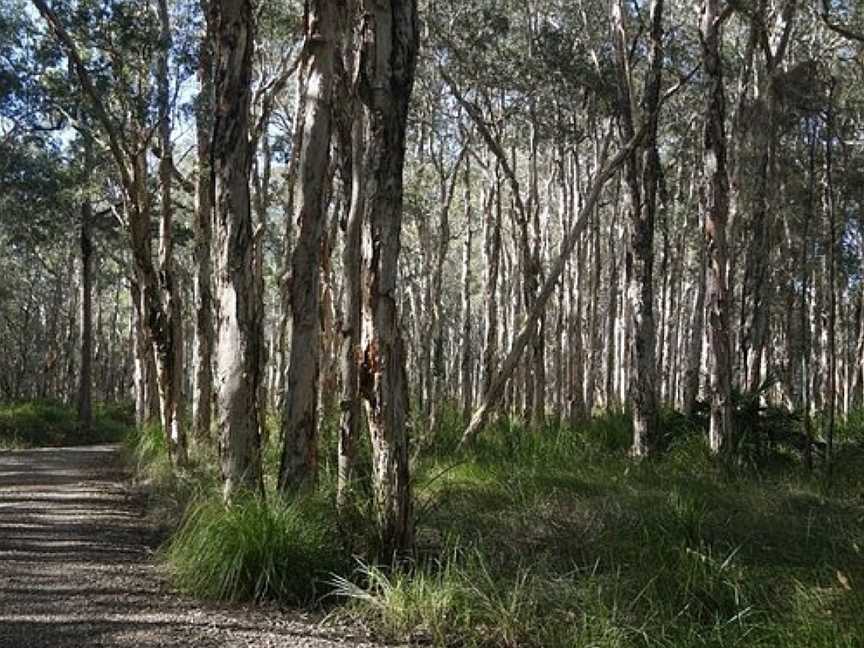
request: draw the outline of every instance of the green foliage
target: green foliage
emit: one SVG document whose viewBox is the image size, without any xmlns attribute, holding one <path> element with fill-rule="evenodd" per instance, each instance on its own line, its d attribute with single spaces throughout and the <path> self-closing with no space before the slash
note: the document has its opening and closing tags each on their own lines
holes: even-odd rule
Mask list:
<svg viewBox="0 0 864 648">
<path fill-rule="evenodd" d="M 838 421 L 837 427 L 835 431 L 835 441 L 842 443 L 844 442 L 853 443 L 859 445 L 864 445 L 864 409 L 857 409 L 852 411 L 846 419 Z"/>
<path fill-rule="evenodd" d="M 171 468 L 166 439 L 160 424 L 152 423 L 141 428 L 137 428 L 130 431 L 125 440 L 127 450 L 131 458 L 135 471 L 138 476 L 152 477 L 163 472 L 171 472 Z"/>
<path fill-rule="evenodd" d="M 160 424 L 155 423 L 130 431 L 125 440 L 127 455 L 133 470 L 135 481 L 146 486 L 150 501 L 150 513 L 158 525 L 172 532 L 192 503 L 216 495 L 219 491 L 218 465 L 211 453 L 212 449 L 206 446 L 196 448 L 197 452 L 192 453 L 189 464 L 180 469 L 173 465 L 169 456 L 166 437 Z"/>
<path fill-rule="evenodd" d="M 427 439 L 415 461 L 417 559 L 394 569 L 352 560 L 351 556 L 374 556 L 369 487 L 353 491 L 347 509 L 337 513 L 332 504 L 335 415 L 322 425 L 322 477 L 318 492 L 292 501 L 247 496 L 227 505 L 221 501 L 215 479 L 199 493 L 162 553 L 176 584 L 183 590 L 208 599 L 247 600 L 271 599 L 290 604 L 335 603 L 334 615 L 358 620 L 382 639 L 446 646 L 595 647 L 763 646 L 768 647 L 853 646 L 864 633 L 860 584 L 864 579 L 862 488 L 858 476 L 864 464 L 864 453 L 855 444 L 838 445 L 832 495 L 826 495 L 824 484 L 793 464 L 774 471 L 731 470 L 708 451 L 702 426 L 671 411 L 661 412 L 663 453 L 651 461 L 633 462 L 629 457 L 629 416 L 620 412 L 598 417 L 575 428 L 553 424 L 531 431 L 518 420 L 500 418 L 468 450 L 456 451 L 462 423 L 457 409 L 442 407 L 437 428 Z M 155 463 L 165 456 L 162 433 L 152 429 L 139 436 L 137 455 Z M 269 472 L 276 470 L 278 451 L 270 449 Z M 762 425 L 762 406 L 747 411 Z"/>
<path fill-rule="evenodd" d="M 802 413 L 772 404 L 771 399 L 765 397 L 777 381 L 767 378 L 759 387 L 749 391 L 733 390 L 732 397 L 735 426 L 735 437 L 729 449 L 729 456 L 740 464 L 753 468 L 761 468 L 803 452 L 807 444 L 802 425 Z M 683 419 L 691 430 L 700 430 L 707 435 L 710 405 L 706 402 L 698 402 L 693 415 L 689 421 L 680 414 L 671 413 L 671 420 Z"/>
<path fill-rule="evenodd" d="M 123 405 L 100 405 L 95 408 L 93 422 L 89 429 L 83 429 L 78 422 L 76 411 L 70 406 L 48 401 L 28 401 L 24 402 L 0 405 L 0 447 L 27 447 L 77 445 L 121 441 L 128 432 L 131 425 L 127 407 Z"/>
<path fill-rule="evenodd" d="M 779 406 L 763 403 L 764 397 L 776 381 L 769 379 L 753 391 L 745 392 L 734 391 L 733 396 L 735 411 L 736 437 L 732 451 L 738 459 L 758 466 L 777 456 L 778 451 L 785 451 L 803 449 L 804 445 L 798 414 Z"/>
<path fill-rule="evenodd" d="M 428 453 L 419 461 L 417 478 L 418 558 L 411 567 L 390 571 L 363 564 L 350 578 L 335 578 L 335 593 L 346 601 L 341 612 L 360 619 L 384 638 L 454 646 L 627 646 L 853 646 L 864 633 L 861 617 L 864 562 L 859 543 L 864 531 L 860 481 L 854 478 L 864 466 L 864 454 L 848 447 L 838 453 L 834 496 L 826 498 L 822 482 L 793 465 L 780 472 L 730 471 L 709 452 L 700 426 L 669 411 L 660 418 L 675 429 L 662 431 L 668 449 L 656 460 L 636 463 L 626 457 L 629 440 L 627 415 L 609 413 L 575 429 L 551 425 L 540 431 L 527 431 L 517 420 L 499 419 L 466 453 L 451 452 L 453 432 L 443 424 Z"/>
<path fill-rule="evenodd" d="M 333 508 L 321 498 L 308 497 L 289 502 L 278 499 L 267 501 L 262 498 L 249 496 L 226 505 L 218 498 L 209 498 L 194 505 L 181 526 L 166 548 L 165 555 L 176 584 L 184 590 L 204 598 L 226 600 L 274 599 L 294 603 L 313 603 L 322 595 L 321 583 L 333 573 L 345 572 L 346 562 Z"/>
</svg>

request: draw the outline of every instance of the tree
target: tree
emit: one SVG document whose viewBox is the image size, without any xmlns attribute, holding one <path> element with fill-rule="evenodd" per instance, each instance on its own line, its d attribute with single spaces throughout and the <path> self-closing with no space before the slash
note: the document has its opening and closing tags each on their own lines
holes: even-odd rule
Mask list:
<svg viewBox="0 0 864 648">
<path fill-rule="evenodd" d="M 290 304 L 292 317 L 290 362 L 282 413 L 282 436 L 283 444 L 279 475 L 279 487 L 282 491 L 293 490 L 315 479 L 317 460 L 317 444 L 320 355 L 320 279 L 322 236 L 327 211 L 326 196 L 332 123 L 331 119 L 334 57 L 336 44 L 336 9 L 333 3 L 312 1 L 307 6 L 302 88 L 304 92 L 300 109 L 304 128 L 299 156 L 299 177 L 296 221 L 300 228 L 292 259 Z"/>
<path fill-rule="evenodd" d="M 366 275 L 364 315 L 366 329 L 363 334 L 360 385 L 366 408 L 373 455 L 373 493 L 380 545 L 379 555 L 389 561 L 413 549 L 412 507 L 408 455 L 408 387 L 405 369 L 405 355 L 397 309 L 397 271 L 400 251 L 406 126 L 417 58 L 418 32 L 416 0 L 396 0 L 388 5 L 363 0 L 364 15 L 359 46 L 359 93 L 368 126 L 368 136 L 363 165 L 365 171 L 363 215 L 372 249 L 366 248 Z"/>
<path fill-rule="evenodd" d="M 57 14 L 42 0 L 32 0 L 33 4 L 46 22 L 67 55 L 83 90 L 91 105 L 94 120 L 103 132 L 120 179 L 128 218 L 128 230 L 133 255 L 138 299 L 136 305 L 143 325 L 144 347 L 152 344 L 156 362 L 163 428 L 173 461 L 181 465 L 186 462 L 185 443 L 179 419 L 180 411 L 180 400 L 176 345 L 180 343 L 173 336 L 177 326 L 172 320 L 162 295 L 169 292 L 170 274 L 158 273 L 153 265 L 152 248 L 150 237 L 150 198 L 147 185 L 148 177 L 147 151 L 152 131 L 145 126 L 140 110 L 130 110 L 131 133 L 127 134 L 118 127 L 118 121 L 112 117 L 77 46 Z M 163 265 L 170 266 L 170 229 L 163 231 Z M 125 79 L 127 62 L 116 58 L 114 62 L 119 74 Z M 137 88 L 147 84 L 138 67 L 130 76 L 137 77 Z M 136 98 L 127 96 L 125 100 L 134 105 Z"/>
<path fill-rule="evenodd" d="M 727 271 L 728 257 L 726 230 L 728 211 L 728 179 L 726 167 L 725 100 L 722 63 L 719 47 L 721 17 L 718 0 L 703 0 L 698 23 L 705 87 L 704 104 L 702 208 L 705 214 L 704 220 L 707 256 L 707 285 L 706 296 L 709 324 L 708 333 L 711 368 L 711 408 L 709 438 L 711 449 L 717 452 L 734 441 L 733 408 L 731 398 L 731 350 L 729 338 L 729 288 Z"/>
<path fill-rule="evenodd" d="M 212 363 L 214 340 L 212 273 L 212 236 L 214 216 L 213 211 L 214 191 L 212 170 L 210 166 L 212 133 L 212 119 L 214 107 L 213 64 L 213 49 L 215 39 L 212 33 L 213 21 L 211 0 L 201 0 L 200 7 L 203 20 L 203 29 L 199 38 L 198 57 L 198 78 L 200 86 L 195 113 L 196 122 L 197 176 L 195 188 L 194 248 L 196 313 L 195 319 L 193 392 L 192 401 L 193 433 L 197 439 L 207 439 L 211 433 L 213 384 Z"/>
<path fill-rule="evenodd" d="M 648 124 L 645 142 L 638 150 L 633 150 L 625 165 L 625 176 L 630 196 L 630 238 L 627 255 L 631 261 L 629 293 L 634 330 L 632 351 L 634 366 L 630 380 L 629 393 L 633 416 L 633 455 L 640 457 L 650 454 L 656 445 L 657 427 L 657 395 L 655 355 L 655 337 L 656 333 L 653 303 L 654 229 L 660 161 L 657 146 L 658 115 L 663 62 L 663 0 L 652 0 L 650 7 L 650 58 L 642 104 Z M 613 18 L 618 66 L 618 92 L 619 126 L 625 141 L 634 137 L 634 127 L 632 79 L 628 56 L 628 43 L 623 2 L 613 4 Z"/>
<path fill-rule="evenodd" d="M 259 346 L 262 342 L 262 307 L 254 276 L 254 255 L 249 186 L 251 151 L 249 136 L 250 85 L 254 36 L 254 15 L 251 0 L 214 0 L 212 5 L 215 98 L 211 148 L 212 172 L 214 180 L 214 259 L 217 341 L 215 350 L 216 360 L 217 422 L 220 440 L 220 456 L 225 498 L 229 499 L 242 490 L 256 492 L 262 489 L 259 410 L 257 401 L 261 372 Z"/>
</svg>

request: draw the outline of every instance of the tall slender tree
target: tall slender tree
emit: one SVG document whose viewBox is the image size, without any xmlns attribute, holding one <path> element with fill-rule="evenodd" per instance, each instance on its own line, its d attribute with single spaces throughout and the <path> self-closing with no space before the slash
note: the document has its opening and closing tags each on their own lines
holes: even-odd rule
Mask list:
<svg viewBox="0 0 864 648">
<path fill-rule="evenodd" d="M 729 302 L 727 226 L 729 191 L 726 163 L 725 101 L 722 60 L 720 53 L 720 35 L 721 17 L 718 0 L 703 0 L 698 20 L 698 27 L 705 84 L 704 106 L 702 207 L 705 214 L 704 220 L 707 261 L 706 297 L 709 323 L 708 333 L 711 371 L 711 408 L 709 432 L 710 446 L 716 453 L 733 442 L 734 427 L 732 397 L 732 367 L 729 334 Z"/>
<path fill-rule="evenodd" d="M 381 556 L 388 561 L 413 549 L 413 525 L 408 453 L 408 386 L 405 368 L 405 350 L 398 318 L 397 285 L 403 203 L 403 175 L 407 118 L 414 80 L 419 40 L 416 0 L 394 0 L 387 4 L 364 0 L 359 53 L 359 92 L 368 125 L 368 138 L 364 162 L 364 219 L 369 231 L 371 249 L 367 249 L 364 318 L 367 324 L 362 345 L 363 360 L 360 382 L 367 413 L 373 457 L 373 489 Z"/>
<path fill-rule="evenodd" d="M 259 345 L 263 343 L 261 298 L 256 285 L 254 269 L 254 246 L 250 205 L 249 177 L 252 153 L 249 138 L 250 89 L 254 38 L 254 14 L 251 0 L 213 0 L 214 106 L 211 152 L 211 168 L 214 190 L 214 278 L 217 309 L 216 380 L 217 402 L 217 420 L 220 442 L 220 460 L 226 500 L 241 491 L 261 491 L 262 485 L 259 410 L 257 400 L 261 374 Z"/>
<path fill-rule="evenodd" d="M 330 155 L 333 72 L 336 43 L 336 8 L 333 2 L 313 0 L 306 5 L 305 39 L 301 107 L 304 128 L 299 155 L 299 178 L 295 221 L 300 227 L 292 259 L 290 304 L 292 317 L 290 359 L 282 413 L 282 434 L 283 446 L 280 465 L 279 486 L 282 491 L 295 489 L 314 479 L 316 471 L 320 358 L 320 278 L 322 235 L 327 212 L 326 197 Z"/>
</svg>

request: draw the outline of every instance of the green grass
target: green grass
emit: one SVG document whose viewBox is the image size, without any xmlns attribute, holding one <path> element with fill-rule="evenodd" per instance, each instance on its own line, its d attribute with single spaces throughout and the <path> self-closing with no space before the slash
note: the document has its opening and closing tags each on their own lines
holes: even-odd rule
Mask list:
<svg viewBox="0 0 864 648">
<path fill-rule="evenodd" d="M 132 414 L 128 406 L 121 404 L 96 405 L 92 426 L 87 431 L 80 427 L 74 407 L 49 401 L 29 401 L 0 405 L 0 447 L 9 448 L 21 448 L 47 446 L 78 445 L 96 443 L 121 441 L 133 425 Z"/>
<path fill-rule="evenodd" d="M 238 600 L 272 599 L 291 604 L 327 604 L 332 614 L 356 620 L 382 639 L 450 646 L 594 647 L 598 648 L 726 646 L 793 648 L 862 646 L 864 641 L 864 450 L 850 441 L 839 446 L 830 486 L 819 470 L 809 475 L 786 450 L 761 455 L 758 462 L 722 462 L 710 456 L 699 429 L 673 412 L 663 412 L 663 457 L 636 463 L 627 456 L 630 423 L 625 413 L 604 414 L 575 429 L 550 424 L 539 430 L 527 430 L 519 421 L 499 419 L 465 453 L 456 450 L 462 423 L 454 412 L 443 411 L 439 428 L 427 438 L 414 466 L 418 550 L 414 561 L 394 569 L 370 564 L 369 489 L 360 482 L 349 513 L 338 516 L 331 503 L 335 446 L 332 421 L 323 429 L 320 491 L 288 502 L 274 494 L 271 487 L 278 460 L 275 428 L 266 452 L 268 499 L 243 498 L 227 506 L 220 501 L 214 472 L 187 478 L 199 486 L 182 524 L 162 553 L 177 586 L 203 598 Z M 157 430 L 139 438 L 137 455 L 146 467 L 164 462 L 164 445 Z"/>
<path fill-rule="evenodd" d="M 755 470 L 713 460 L 699 434 L 675 434 L 661 460 L 636 463 L 627 458 L 626 416 L 613 413 L 575 430 L 551 427 L 534 433 L 511 421 L 498 422 L 464 456 L 449 452 L 451 431 L 440 429 L 444 441 L 420 462 L 416 488 L 419 518 L 417 562 L 412 569 L 390 572 L 366 565 L 350 579 L 336 579 L 337 592 L 346 600 L 342 612 L 362 620 L 387 639 L 424 639 L 436 645 L 487 646 L 670 646 L 773 646 L 779 647 L 860 646 L 864 640 L 864 490 L 856 477 L 864 466 L 864 454 L 851 445 L 840 450 L 830 494 L 819 475 L 810 476 L 782 454 Z"/>
<path fill-rule="evenodd" d="M 268 501 L 260 497 L 248 497 L 226 504 L 217 496 L 196 503 L 164 551 L 175 583 L 184 590 L 206 599 L 235 600 L 275 599 L 290 603 L 314 603 L 328 590 L 319 588 L 332 574 L 344 572 L 349 562 L 342 544 L 333 507 L 321 498 L 307 497 L 289 503 L 277 498 Z"/>
</svg>

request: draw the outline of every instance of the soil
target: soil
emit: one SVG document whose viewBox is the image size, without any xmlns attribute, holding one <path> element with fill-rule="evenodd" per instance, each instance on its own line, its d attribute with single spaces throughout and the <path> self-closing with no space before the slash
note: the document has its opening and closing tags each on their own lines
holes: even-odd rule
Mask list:
<svg viewBox="0 0 864 648">
<path fill-rule="evenodd" d="M 207 604 L 185 597 L 171 589 L 153 556 L 161 536 L 144 514 L 144 498 L 129 486 L 117 446 L 104 445 L 0 452 L 0 648 L 169 646 L 274 648 L 281 647 L 334 648 L 338 646 L 374 646 L 355 629 L 322 625 L 319 616 L 267 607 Z"/>
</svg>

